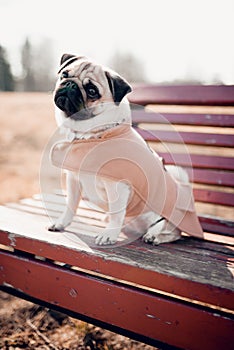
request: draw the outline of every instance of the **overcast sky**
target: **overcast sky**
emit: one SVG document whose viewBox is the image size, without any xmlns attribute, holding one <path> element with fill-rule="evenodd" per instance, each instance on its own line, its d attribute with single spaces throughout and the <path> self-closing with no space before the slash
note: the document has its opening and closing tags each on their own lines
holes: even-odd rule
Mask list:
<svg viewBox="0 0 234 350">
<path fill-rule="evenodd" d="M 9 59 L 13 66 L 13 71 L 17 71 L 20 49 L 27 36 L 35 44 L 39 43 L 45 39 L 50 39 L 58 62 L 62 53 L 67 52 L 89 56 L 106 65 L 115 52 L 134 54 L 143 64 L 148 81 L 157 82 L 175 79 L 182 79 L 189 74 L 208 83 L 217 78 L 228 84 L 234 84 L 234 0 L 145 0 L 141 1 L 133 0 L 72 0 L 68 1 L 62 0 L 0 0 L 0 44 L 7 49 Z M 55 61 L 55 73 L 58 65 Z"/>
</svg>

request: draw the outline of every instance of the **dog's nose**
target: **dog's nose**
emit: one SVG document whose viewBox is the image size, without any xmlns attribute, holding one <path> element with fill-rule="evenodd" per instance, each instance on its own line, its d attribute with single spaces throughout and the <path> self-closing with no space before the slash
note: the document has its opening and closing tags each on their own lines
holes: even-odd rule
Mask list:
<svg viewBox="0 0 234 350">
<path fill-rule="evenodd" d="M 63 84 L 66 88 L 73 89 L 77 89 L 77 84 L 75 82 L 71 81 L 67 81 Z"/>
</svg>

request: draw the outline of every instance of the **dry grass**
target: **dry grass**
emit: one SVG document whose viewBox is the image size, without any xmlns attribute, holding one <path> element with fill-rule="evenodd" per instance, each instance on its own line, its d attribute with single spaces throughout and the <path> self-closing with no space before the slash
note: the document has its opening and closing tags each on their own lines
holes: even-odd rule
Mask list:
<svg viewBox="0 0 234 350">
<path fill-rule="evenodd" d="M 1 102 L 0 107 L 0 144 L 1 148 L 0 157 L 0 203 L 17 200 L 24 197 L 30 196 L 39 191 L 39 173 L 41 157 L 44 148 L 51 135 L 56 127 L 54 119 L 52 95 L 41 93 L 1 93 L 0 98 Z"/>
</svg>

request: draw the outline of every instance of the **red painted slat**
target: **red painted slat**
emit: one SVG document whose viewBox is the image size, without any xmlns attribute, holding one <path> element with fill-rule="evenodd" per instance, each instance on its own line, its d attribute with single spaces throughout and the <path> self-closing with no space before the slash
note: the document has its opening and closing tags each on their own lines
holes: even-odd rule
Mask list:
<svg viewBox="0 0 234 350">
<path fill-rule="evenodd" d="M 1 262 L 2 266 L 1 283 L 5 282 L 31 296 L 92 318 L 108 323 L 162 342 L 189 350 L 208 349 L 217 350 L 221 348 L 232 349 L 232 332 L 234 324 L 233 320 L 226 315 L 219 314 L 208 311 L 204 312 L 202 308 L 197 308 L 187 304 L 144 291 L 117 283 L 110 282 L 96 277 L 92 277 L 85 274 L 77 273 L 53 265 L 13 256 L 4 252 Z M 200 337 L 205 328 L 206 336 Z M 214 333 L 214 329 L 219 330 Z"/>
<path fill-rule="evenodd" d="M 173 153 L 173 154 L 162 152 L 158 152 L 158 153 L 164 160 L 166 164 L 173 164 L 190 167 L 191 166 L 197 168 L 211 169 L 230 170 L 234 170 L 234 162 L 232 157 L 225 157 L 217 156 L 203 155 L 191 154 Z"/>
<path fill-rule="evenodd" d="M 195 183 L 212 185 L 226 186 L 230 187 L 234 186 L 234 176 L 233 172 L 226 172 L 217 170 L 199 169 L 192 169 L 186 168 L 187 171 L 190 176 L 190 177 Z"/>
<path fill-rule="evenodd" d="M 228 134 L 221 134 L 193 132 L 178 132 L 158 130 L 144 130 L 139 128 L 135 128 L 138 133 L 147 141 L 157 141 L 164 142 L 179 143 L 183 143 L 197 145 L 210 146 L 233 147 L 234 143 L 234 135 Z"/>
<path fill-rule="evenodd" d="M 196 201 L 206 203 L 210 203 L 219 205 L 234 206 L 234 195 L 231 193 L 222 192 L 216 191 L 207 190 L 199 189 L 194 189 L 194 196 Z"/>
<path fill-rule="evenodd" d="M 229 220 L 221 219 L 205 216 L 199 216 L 199 220 L 205 232 L 209 232 L 219 234 L 221 232 L 226 235 L 232 237 L 234 237 L 234 222 Z"/>
<path fill-rule="evenodd" d="M 174 113 L 165 113 L 149 112 L 141 110 L 133 109 L 132 114 L 132 119 L 134 124 L 141 123 L 145 123 L 172 124 L 187 125 L 204 126 L 227 127 L 234 127 L 234 115 L 227 115 L 205 114 L 192 114 L 182 113 L 178 114 Z"/>
<path fill-rule="evenodd" d="M 10 236 L 5 232 L 1 232 L 0 239 L 0 243 L 4 245 L 11 246 L 13 238 L 13 244 L 15 249 L 22 251 L 45 257 L 52 260 L 64 262 L 73 266 L 99 273 L 113 278 L 124 279 L 127 283 L 129 282 L 182 297 L 233 310 L 233 292 L 229 289 L 209 283 L 202 283 L 195 280 L 187 279 L 185 273 L 178 277 L 174 272 L 173 274 L 165 272 L 162 267 L 159 271 L 156 269 L 147 269 L 139 267 L 139 261 L 132 260 L 131 265 L 128 261 L 128 256 L 131 255 L 131 251 L 141 251 L 143 260 L 144 256 L 151 256 L 154 252 L 154 248 L 150 246 L 144 245 L 139 241 L 135 241 L 129 246 L 125 248 L 126 253 L 121 253 L 121 249 L 118 250 L 118 261 L 110 250 L 106 250 L 104 256 L 97 251 L 89 252 L 78 250 L 70 249 L 66 247 L 20 236 Z M 227 265 L 228 255 L 223 256 L 223 265 Z M 199 242 L 202 247 L 206 248 L 207 242 Z M 172 245 L 172 250 L 171 254 L 175 254 Z M 155 257 L 157 260 L 157 251 Z M 167 249 L 165 246 L 163 249 Z"/>
<path fill-rule="evenodd" d="M 228 86 L 222 85 L 218 86 L 192 85 L 173 85 L 175 86 L 140 84 L 133 84 L 133 90 L 128 96 L 131 103 L 143 105 L 152 104 L 165 104 L 194 105 L 233 106 L 234 104 L 234 86 Z"/>
</svg>

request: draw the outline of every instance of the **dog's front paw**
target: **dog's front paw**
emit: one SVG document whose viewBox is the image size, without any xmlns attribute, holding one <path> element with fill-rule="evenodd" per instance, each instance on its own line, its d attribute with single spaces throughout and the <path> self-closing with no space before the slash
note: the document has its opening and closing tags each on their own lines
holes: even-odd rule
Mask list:
<svg viewBox="0 0 234 350">
<path fill-rule="evenodd" d="M 61 224 L 53 224 L 52 226 L 48 227 L 48 231 L 56 232 L 60 232 L 64 230 L 64 226 Z"/>
<path fill-rule="evenodd" d="M 115 229 L 113 229 L 109 228 L 105 229 L 103 233 L 100 234 L 96 237 L 95 242 L 98 245 L 110 245 L 116 243 L 119 234 L 119 230 Z"/>
</svg>

